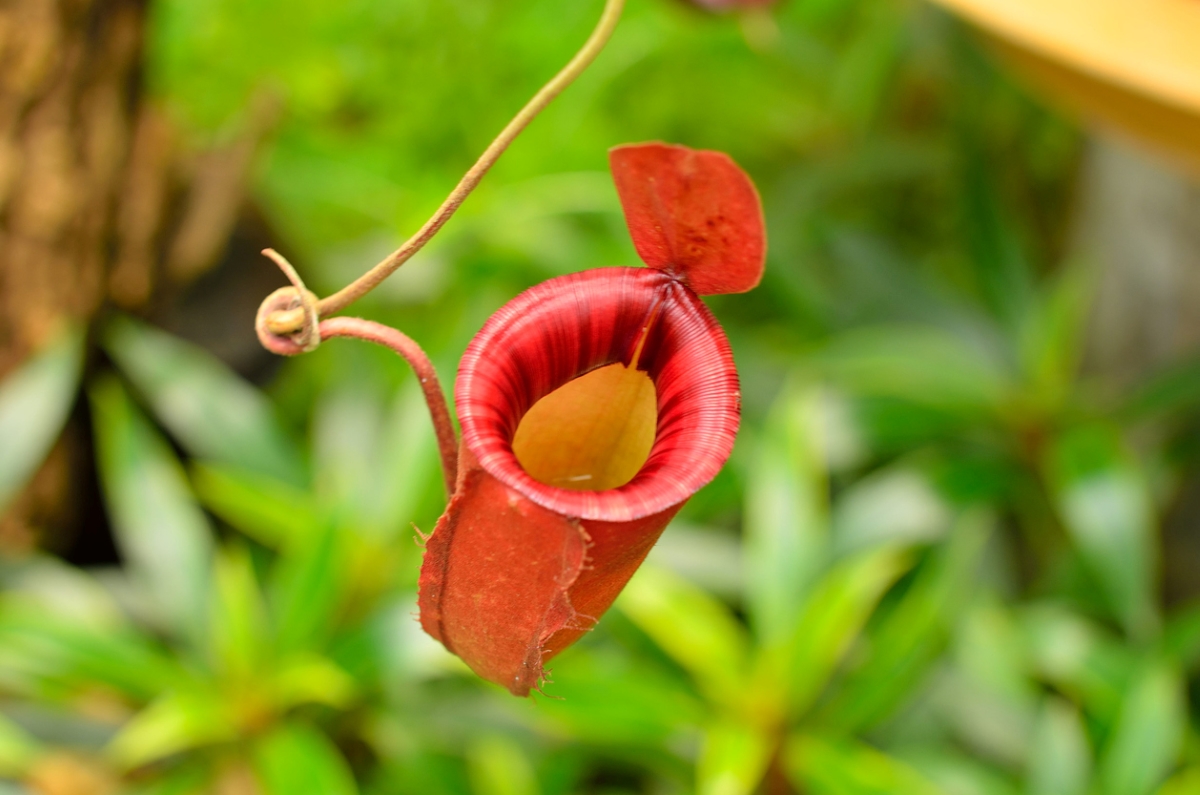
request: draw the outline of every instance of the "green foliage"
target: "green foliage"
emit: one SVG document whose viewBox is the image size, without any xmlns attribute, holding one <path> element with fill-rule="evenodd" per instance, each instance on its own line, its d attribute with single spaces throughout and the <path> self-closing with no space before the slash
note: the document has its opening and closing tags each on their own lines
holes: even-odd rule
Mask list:
<svg viewBox="0 0 1200 795">
<path fill-rule="evenodd" d="M 9 375 L 0 386 L 0 436 L 4 441 L 4 453 L 0 458 L 0 511 L 4 510 L 40 464 L 59 435 L 77 393 L 82 361 L 82 337 L 78 331 L 65 331 L 57 340 L 15 372 Z"/>
<path fill-rule="evenodd" d="M 358 790 L 350 770 L 339 752 L 322 733 L 302 724 L 293 724 L 280 727 L 261 740 L 255 754 L 256 766 L 264 792 L 273 795 L 354 795 Z"/>
<path fill-rule="evenodd" d="M 780 2 L 768 16 L 711 16 L 670 0 L 632 0 L 610 48 L 513 146 L 437 241 L 361 305 L 361 312 L 402 328 L 425 345 L 447 382 L 469 337 L 514 292 L 557 273 L 635 261 L 604 164 L 609 145 L 656 138 L 728 151 L 756 177 L 768 215 L 772 254 L 761 290 L 710 302 L 730 335 L 743 380 L 744 431 L 727 470 L 692 501 L 595 632 L 554 662 L 548 698 L 522 703 L 475 679 L 414 623 L 418 527 L 428 532 L 443 506 L 436 447 L 419 388 L 392 354 L 339 340 L 287 363 L 264 392 L 194 345 L 126 317 L 108 318 L 97 336 L 105 354 L 86 379 L 98 472 L 122 565 L 85 571 L 41 555 L 0 561 L 0 778 L 24 780 L 61 748 L 85 756 L 139 793 L 235 792 L 514 795 L 803 792 L 815 795 L 1183 795 L 1200 787 L 1193 699 L 1200 665 L 1200 609 L 1164 603 L 1161 529 L 1179 484 L 1195 473 L 1187 448 L 1200 402 L 1196 365 L 1185 363 L 1127 389 L 1080 372 L 1091 286 L 1086 268 L 1061 266 L 1078 135 L 1000 77 L 964 31 L 923 4 L 846 0 Z M 339 287 L 420 225 L 494 133 L 583 40 L 601 4 L 540 0 L 160 1 L 153 5 L 148 82 L 194 147 L 231 139 L 256 92 L 279 93 L 287 109 L 255 177 L 255 200 L 314 290 Z M 12 498 L 46 456 L 75 399 L 83 370 L 80 334 L 68 334 L 0 384 L 0 505 Z"/>
<path fill-rule="evenodd" d="M 132 580 L 160 626 L 175 628 L 182 636 L 198 644 L 202 630 L 208 578 L 212 558 L 213 534 L 206 517 L 192 499 L 184 470 L 167 445 L 136 408 L 118 382 L 112 376 L 98 381 L 90 391 L 97 428 L 98 460 L 113 528 Z"/>
</svg>

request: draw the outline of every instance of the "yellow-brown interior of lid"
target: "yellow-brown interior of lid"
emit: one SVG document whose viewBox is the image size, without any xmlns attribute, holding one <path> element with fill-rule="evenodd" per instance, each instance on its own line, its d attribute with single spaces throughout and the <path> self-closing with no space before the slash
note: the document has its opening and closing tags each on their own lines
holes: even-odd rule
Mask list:
<svg viewBox="0 0 1200 795">
<path fill-rule="evenodd" d="M 655 440 L 657 421 L 656 389 L 646 373 L 619 362 L 596 369 L 573 380 L 537 401 L 521 420 L 512 443 L 513 451 L 519 463 L 531 477 L 544 484 L 564 489 L 601 491 L 619 487 L 629 482 L 645 464 Z"/>
</svg>

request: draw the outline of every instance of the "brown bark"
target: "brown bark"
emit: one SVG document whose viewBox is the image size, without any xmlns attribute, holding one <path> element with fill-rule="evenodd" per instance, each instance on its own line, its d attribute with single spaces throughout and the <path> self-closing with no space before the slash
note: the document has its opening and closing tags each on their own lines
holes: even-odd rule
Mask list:
<svg viewBox="0 0 1200 795">
<path fill-rule="evenodd" d="M 1085 190 L 1078 220 L 1077 251 L 1097 267 L 1097 299 L 1089 335 L 1088 363 L 1092 372 L 1128 388 L 1182 360 L 1195 357 L 1200 346 L 1200 216 L 1200 180 L 1119 139 L 1099 135 L 1093 141 L 1085 167 Z M 1200 477 L 1188 473 L 1162 526 L 1163 594 L 1169 606 L 1200 598 L 1200 583 L 1194 575 L 1200 565 L 1200 543 L 1195 530 L 1200 521 Z"/>
<path fill-rule="evenodd" d="M 116 210 L 129 156 L 131 133 L 137 108 L 137 91 L 144 11 L 141 0 L 10 0 L 0 8 L 0 376 L 51 335 L 64 320 L 88 318 L 97 310 L 103 299 Z"/>
<path fill-rule="evenodd" d="M 1089 339 L 1089 364 L 1094 371 L 1122 384 L 1131 385 L 1200 348 L 1200 314 L 1195 309 L 1200 297 L 1200 182 L 1121 140 L 1100 135 L 1093 140 L 1085 166 L 1083 199 L 1079 212 L 1076 251 L 1098 268 L 1098 296 Z"/>
<path fill-rule="evenodd" d="M 88 321 L 107 300 L 128 310 L 142 307 L 165 286 L 179 286 L 206 272 L 220 257 L 238 219 L 247 176 L 260 142 L 274 125 L 280 108 L 277 98 L 265 92 L 253 100 L 236 135 L 225 144 L 199 154 L 183 152 L 169 119 L 142 94 L 140 77 L 146 0 L 0 0 L 0 378 L 41 343 L 65 320 Z"/>
<path fill-rule="evenodd" d="M 222 256 L 241 209 L 246 177 L 260 142 L 277 118 L 280 103 L 265 94 L 253 103 L 238 135 L 224 145 L 199 154 L 185 152 L 168 118 L 140 89 L 147 0 L 0 0 L 0 380 L 66 322 L 88 324 L 108 302 L 126 310 L 142 310 L 152 301 L 178 295 L 177 287 L 207 271 Z M 60 448 L 0 522 L 0 552 L 25 547 L 44 528 L 68 521 L 72 490 L 86 474 L 87 458 Z M 63 476 L 63 461 L 73 461 L 74 474 Z"/>
<path fill-rule="evenodd" d="M 137 112 L 137 91 L 145 7 L 141 0 L 0 0 L 0 379 L 67 321 L 87 321 L 103 303 L 118 206 L 126 176 L 132 129 Z M 23 495 L 0 520 L 0 548 L 11 553 L 28 549 L 41 534 L 38 528 L 69 523 L 73 501 L 67 498 L 74 476 L 68 463 L 79 458 L 61 442 Z"/>
</svg>

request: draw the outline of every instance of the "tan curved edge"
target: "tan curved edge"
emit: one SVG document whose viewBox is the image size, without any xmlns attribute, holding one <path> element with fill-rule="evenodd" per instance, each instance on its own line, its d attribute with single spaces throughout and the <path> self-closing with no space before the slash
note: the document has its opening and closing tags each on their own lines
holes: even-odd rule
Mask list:
<svg viewBox="0 0 1200 795">
<path fill-rule="evenodd" d="M 1094 126 L 1105 128 L 1146 145 L 1200 180 L 1200 114 L 1194 114 L 1066 67 L 1060 63 L 1000 39 L 989 36 L 989 43 L 1015 71 L 1037 87 L 1051 101 Z"/>
<path fill-rule="evenodd" d="M 930 0 L 990 32 L 1045 59 L 1056 60 L 1094 78 L 1200 115 L 1200 0 Z"/>
</svg>

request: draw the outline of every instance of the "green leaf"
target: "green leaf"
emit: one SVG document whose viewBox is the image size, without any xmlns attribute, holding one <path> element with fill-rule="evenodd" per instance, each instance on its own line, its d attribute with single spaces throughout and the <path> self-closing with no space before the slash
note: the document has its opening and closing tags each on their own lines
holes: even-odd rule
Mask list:
<svg viewBox="0 0 1200 795">
<path fill-rule="evenodd" d="M 814 360 L 827 374 L 854 394 L 898 398 L 962 417 L 977 419 L 994 416 L 1004 403 L 1010 387 L 1008 374 L 990 351 L 970 344 L 960 336 L 941 331 L 914 327 L 895 327 L 858 330 L 838 335 Z"/>
<path fill-rule="evenodd" d="M 406 379 L 376 435 L 376 450 L 371 478 L 359 504 L 360 515 L 365 529 L 375 535 L 386 538 L 394 538 L 398 532 L 408 532 L 424 496 L 432 483 L 441 489 L 440 462 L 436 439 L 423 393 L 415 377 Z"/>
<path fill-rule="evenodd" d="M 686 682 L 628 656 L 576 646 L 554 662 L 555 681 L 550 691 L 554 699 L 538 702 L 538 711 L 558 727 L 580 741 L 609 745 L 640 747 L 661 747 L 682 730 L 689 731 L 699 726 L 706 717 L 704 708 Z"/>
<path fill-rule="evenodd" d="M 774 748 L 774 741 L 770 733 L 738 721 L 718 720 L 705 728 L 696 774 L 696 795 L 751 795 L 759 790 Z"/>
<path fill-rule="evenodd" d="M 744 551 L 741 537 L 723 528 L 693 525 L 681 520 L 673 520 L 647 556 L 647 562 L 672 571 L 721 599 L 734 600 L 740 598 L 744 591 Z"/>
<path fill-rule="evenodd" d="M 126 621 L 119 604 L 102 582 L 90 572 L 75 567 L 49 556 L 31 555 L 13 564 L 4 572 L 3 581 L 10 604 L 25 604 L 48 611 L 57 616 L 94 629 L 125 627 Z"/>
<path fill-rule="evenodd" d="M 487 733 L 477 738 L 468 745 L 466 757 L 468 773 L 474 795 L 538 795 L 539 787 L 534 769 L 522 747 L 511 738 L 498 733 Z"/>
<path fill-rule="evenodd" d="M 1170 655 L 1187 671 L 1193 670 L 1200 662 L 1200 604 L 1190 604 L 1170 617 L 1164 629 L 1164 649 Z"/>
<path fill-rule="evenodd" d="M 953 621 L 968 604 L 979 560 L 990 531 L 991 519 L 984 514 L 968 513 L 960 519 L 948 542 L 923 564 L 903 595 L 868 631 L 861 660 L 847 674 L 838 692 L 820 713 L 831 725 L 846 731 L 856 730 L 881 720 L 913 694 L 913 689 L 946 644 Z"/>
<path fill-rule="evenodd" d="M 232 681 L 245 682 L 263 665 L 267 651 L 268 628 L 265 607 L 253 565 L 245 549 L 238 546 L 229 546 L 217 555 L 214 568 L 214 586 L 212 605 L 209 611 L 210 639 L 210 651 L 217 670 Z"/>
<path fill-rule="evenodd" d="M 973 755 L 967 756 L 957 751 L 949 744 L 925 746 L 906 749 L 900 757 L 947 795 L 1022 795 L 1024 790 L 1011 781 L 1007 775 Z"/>
<path fill-rule="evenodd" d="M 388 541 L 408 528 L 431 485 L 440 483 L 440 461 L 426 403 L 415 378 L 408 378 L 386 411 L 383 402 L 362 389 L 334 388 L 323 395 L 314 419 L 313 438 L 317 491 L 323 505 L 327 506 L 348 530 Z"/>
<path fill-rule="evenodd" d="M 747 607 L 758 638 L 771 642 L 779 640 L 794 626 L 800 606 L 826 556 L 828 490 L 819 435 L 819 391 L 787 388 L 775 405 L 761 438 L 758 458 L 747 480 L 744 556 Z"/>
<path fill-rule="evenodd" d="M 1053 414 L 1061 410 L 1074 389 L 1083 352 L 1087 317 L 1091 306 L 1091 273 L 1075 264 L 1055 275 L 1049 285 L 1043 289 L 1019 330 L 1019 351 L 1027 382 L 1027 397 L 1035 401 L 1046 414 Z"/>
<path fill-rule="evenodd" d="M 143 638 L 128 631 L 106 627 L 96 628 L 48 614 L 44 609 L 8 604 L 0 613 L 0 669 L 30 679 L 52 681 L 68 688 L 83 691 L 101 684 L 136 699 L 151 699 L 181 680 L 182 673 L 176 664 Z"/>
<path fill-rule="evenodd" d="M 949 507 L 936 491 L 925 475 L 908 466 L 901 464 L 877 471 L 848 487 L 841 493 L 833 511 L 834 554 L 839 555 L 880 544 L 927 543 L 944 538 L 951 527 L 954 517 Z"/>
<path fill-rule="evenodd" d="M 298 449 L 282 428 L 268 399 L 203 349 L 123 316 L 108 324 L 102 339 L 106 350 L 152 407 L 156 416 L 193 456 L 259 472 L 295 485 L 305 484 L 305 472 Z"/>
<path fill-rule="evenodd" d="M 280 661 L 270 673 L 270 681 L 264 685 L 270 699 L 277 709 L 281 711 L 305 704 L 321 704 L 338 709 L 345 708 L 357 693 L 357 683 L 345 670 L 324 657 L 308 653 L 299 653 Z"/>
<path fill-rule="evenodd" d="M 98 379 L 90 389 L 97 440 L 98 463 L 109 513 L 120 550 L 134 580 L 145 588 L 161 616 L 178 635 L 198 640 L 203 632 L 212 554 L 212 529 L 193 497 L 181 466 L 167 445 L 134 406 L 117 381 L 111 377 Z"/>
<path fill-rule="evenodd" d="M 182 765 L 171 767 L 147 783 L 130 787 L 123 795 L 199 795 L 211 789 L 212 785 L 210 772 L 202 765 Z"/>
<path fill-rule="evenodd" d="M 830 77 L 830 92 L 833 109 L 852 130 L 865 130 L 885 105 L 895 73 L 895 61 L 903 53 L 903 30 L 896 22 L 899 12 L 891 7 L 871 5 L 865 7 L 860 15 L 861 22 L 852 33 L 852 37 L 838 58 Z"/>
<path fill-rule="evenodd" d="M 1059 509 L 1065 526 L 1107 594 L 1115 614 L 1134 637 L 1146 637 L 1157 628 L 1154 573 L 1157 565 L 1157 531 L 1152 500 L 1146 480 L 1122 449 L 1116 429 L 1102 426 L 1079 428 L 1061 437 L 1051 451 L 1049 467 Z"/>
<path fill-rule="evenodd" d="M 257 744 L 255 752 L 255 767 L 265 795 L 354 795 L 358 789 L 349 767 L 339 751 L 323 734 L 306 725 L 293 723 L 282 725 Z"/>
<path fill-rule="evenodd" d="M 615 604 L 681 666 L 694 677 L 701 690 L 719 701 L 733 698 L 744 688 L 749 643 L 743 628 L 726 606 L 681 578 L 663 569 L 644 565 L 633 577 Z"/>
<path fill-rule="evenodd" d="M 343 538 L 332 524 L 327 523 L 312 536 L 301 541 L 278 564 L 270 588 L 272 612 L 275 618 L 277 646 L 281 653 L 315 648 L 329 636 L 348 585 L 347 556 Z"/>
<path fill-rule="evenodd" d="M 1031 665 L 1035 673 L 1080 703 L 1105 725 L 1114 721 L 1137 668 L 1138 662 L 1133 650 L 1081 616 L 1062 607 L 1050 604 L 1036 604 L 1022 610 L 1019 619 Z"/>
<path fill-rule="evenodd" d="M 793 783 L 804 792 L 813 795 L 943 795 L 941 790 L 903 762 L 866 745 L 849 740 L 832 740 L 804 734 L 791 737 L 786 744 L 784 755 L 785 768 Z"/>
<path fill-rule="evenodd" d="M 1041 692 L 1037 684 L 1030 681 L 1020 631 L 1014 618 L 994 593 L 987 592 L 974 599 L 971 607 L 956 625 L 951 664 L 938 679 L 935 698 L 939 712 L 961 742 L 982 757 L 1019 769 L 1024 765 L 1029 755 L 1031 734 L 1036 723 Z"/>
<path fill-rule="evenodd" d="M 113 763 L 125 769 L 132 769 L 178 753 L 219 743 L 230 742 L 238 738 L 238 729 L 233 716 L 234 705 L 226 702 L 220 693 L 190 689 L 166 693 L 140 712 L 121 729 L 108 746 L 107 754 Z"/>
<path fill-rule="evenodd" d="M 320 522 L 318 509 L 308 492 L 268 476 L 220 465 L 195 464 L 192 469 L 192 480 L 198 496 L 207 508 L 233 527 L 268 547 L 278 548 L 315 533 Z"/>
<path fill-rule="evenodd" d="M 1194 765 L 1180 772 L 1167 781 L 1162 787 L 1157 790 L 1156 795 L 1193 795 L 1200 791 L 1200 765 Z"/>
<path fill-rule="evenodd" d="M 358 524 L 362 514 L 361 505 L 375 486 L 374 472 L 381 428 L 384 424 L 384 411 L 380 400 L 371 391 L 356 387 L 334 386 L 322 393 L 314 412 L 312 436 L 315 491 L 321 503 L 333 509 L 343 525 L 352 527 Z M 389 484 L 391 489 L 402 489 L 406 484 Z"/>
<path fill-rule="evenodd" d="M 1200 359 L 1193 359 L 1172 365 L 1162 372 L 1153 375 L 1135 387 L 1135 391 L 1122 410 L 1123 415 L 1132 420 L 1136 420 L 1192 410 L 1200 401 Z"/>
<path fill-rule="evenodd" d="M 0 777 L 13 778 L 21 778 L 28 767 L 42 751 L 40 744 L 20 727 L 0 714 Z"/>
<path fill-rule="evenodd" d="M 3 441 L 3 453 L 0 457 L 0 515 L 38 468 L 58 437 L 74 402 L 78 389 L 83 357 L 83 333 L 76 329 L 62 333 L 58 339 L 0 382 L 0 437 Z"/>
<path fill-rule="evenodd" d="M 1098 779 L 1103 795 L 1147 795 L 1157 789 L 1175 766 L 1187 724 L 1188 711 L 1185 684 L 1177 668 L 1165 660 L 1151 660 L 1143 666 L 1126 695 L 1112 735 L 1101 756 L 1098 769 Z"/>
<path fill-rule="evenodd" d="M 911 557 L 896 548 L 882 548 L 860 553 L 840 563 L 821 579 L 806 604 L 800 620 L 794 625 L 786 653 L 785 675 L 790 673 L 790 681 L 784 688 L 790 695 L 790 715 L 801 716 L 813 704 L 860 633 L 882 596 L 911 565 Z"/>
<path fill-rule="evenodd" d="M 1002 200 L 999 174 L 991 168 L 979 137 L 969 133 L 967 124 L 958 124 L 959 146 L 963 166 L 957 173 L 961 180 L 959 200 L 961 215 L 957 220 L 963 233 L 967 259 L 979 296 L 989 311 L 1008 329 L 1016 328 L 1031 310 L 1034 299 L 1033 267 L 1024 250 L 1013 212 Z"/>
<path fill-rule="evenodd" d="M 1028 795 L 1087 795 L 1093 765 L 1092 754 L 1086 730 L 1079 712 L 1070 702 L 1052 696 L 1047 698 L 1031 739 L 1028 767 Z"/>
</svg>

